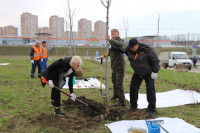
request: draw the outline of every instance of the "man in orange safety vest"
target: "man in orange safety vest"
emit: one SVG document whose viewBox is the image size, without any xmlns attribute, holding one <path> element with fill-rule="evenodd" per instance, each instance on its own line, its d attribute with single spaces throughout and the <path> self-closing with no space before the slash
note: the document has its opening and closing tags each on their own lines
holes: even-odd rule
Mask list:
<svg viewBox="0 0 200 133">
<path fill-rule="evenodd" d="M 46 41 L 42 41 L 42 47 L 41 45 L 42 51 L 42 57 L 43 61 L 41 63 L 41 72 L 42 72 L 46 69 L 47 65 L 48 56 L 47 53 L 46 45 Z"/>
<path fill-rule="evenodd" d="M 38 76 L 40 79 L 41 71 L 41 61 L 43 61 L 42 56 L 42 48 L 40 46 L 40 41 L 36 41 L 34 46 L 31 48 L 30 57 L 32 65 L 31 76 L 31 78 L 34 78 L 34 75 L 36 67 L 38 66 Z"/>
</svg>

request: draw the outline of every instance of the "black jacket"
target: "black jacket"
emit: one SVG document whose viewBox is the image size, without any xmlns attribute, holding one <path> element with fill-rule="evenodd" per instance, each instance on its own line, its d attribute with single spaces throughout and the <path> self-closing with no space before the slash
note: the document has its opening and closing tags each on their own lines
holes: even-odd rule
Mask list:
<svg viewBox="0 0 200 133">
<path fill-rule="evenodd" d="M 75 72 L 72 68 L 69 63 L 72 57 L 67 57 L 63 59 L 60 59 L 54 62 L 43 71 L 41 75 L 42 76 L 48 81 L 51 80 L 53 81 L 54 85 L 60 88 L 61 88 L 65 85 L 66 81 L 66 77 L 69 77 L 68 85 L 69 87 L 70 93 L 73 93 L 73 77 L 75 73 Z M 69 71 L 67 70 L 72 70 L 72 73 L 68 74 L 70 75 L 65 74 Z M 42 83 L 43 87 L 45 86 L 44 82 L 43 84 Z"/>
<path fill-rule="evenodd" d="M 160 62 L 158 58 L 158 57 L 154 51 L 151 47 L 145 44 L 140 44 L 139 42 L 139 47 L 137 51 L 136 52 L 132 52 L 128 47 L 125 49 L 125 53 L 126 53 L 130 62 L 131 67 L 135 70 L 133 71 L 138 74 L 141 78 L 147 76 L 145 75 L 149 75 L 153 72 L 156 73 L 158 72 L 160 68 L 159 63 Z"/>
</svg>

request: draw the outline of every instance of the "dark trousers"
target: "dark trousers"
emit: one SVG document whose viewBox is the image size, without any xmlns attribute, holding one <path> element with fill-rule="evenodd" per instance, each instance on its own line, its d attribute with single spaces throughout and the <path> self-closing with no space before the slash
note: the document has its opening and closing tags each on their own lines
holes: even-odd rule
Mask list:
<svg viewBox="0 0 200 133">
<path fill-rule="evenodd" d="M 40 60 L 34 60 L 34 63 L 32 65 L 31 75 L 34 75 L 36 67 L 38 66 L 38 76 L 40 76 L 41 72 L 41 64 Z"/>
<path fill-rule="evenodd" d="M 119 97 L 119 103 L 125 103 L 125 101 L 124 90 L 123 85 L 124 71 L 117 71 L 113 70 L 112 72 L 112 76 L 113 90 L 114 97 Z"/>
<path fill-rule="evenodd" d="M 196 67 L 196 62 L 195 63 L 194 61 L 193 66 Z"/>
<path fill-rule="evenodd" d="M 51 101 L 52 99 L 55 103 L 55 106 L 58 107 L 60 107 L 60 102 L 61 98 L 60 95 L 60 91 L 54 88 L 52 88 L 51 95 Z"/>
<path fill-rule="evenodd" d="M 42 72 L 46 69 L 47 65 L 47 58 L 43 58 L 43 62 L 41 62 L 41 72 Z"/>
<path fill-rule="evenodd" d="M 132 77 L 130 88 L 130 99 L 131 105 L 133 108 L 137 108 L 138 104 L 137 106 L 138 96 L 138 92 L 141 84 L 144 78 L 146 84 L 147 100 L 149 104 L 147 108 L 148 108 L 149 111 L 155 111 L 156 107 L 156 97 L 154 83 L 154 79 L 151 78 L 151 75 L 148 75 L 142 78 L 140 78 L 138 74 L 134 73 Z"/>
</svg>

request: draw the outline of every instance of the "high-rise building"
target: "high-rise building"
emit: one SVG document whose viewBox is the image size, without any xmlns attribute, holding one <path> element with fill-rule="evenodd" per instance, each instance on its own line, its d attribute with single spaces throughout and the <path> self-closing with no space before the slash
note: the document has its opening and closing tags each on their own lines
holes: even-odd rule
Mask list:
<svg viewBox="0 0 200 133">
<path fill-rule="evenodd" d="M 64 38 L 70 38 L 70 31 L 65 31 L 64 34 Z M 74 31 L 72 33 L 72 38 L 78 38 L 78 33 Z"/>
<path fill-rule="evenodd" d="M 22 13 L 21 18 L 21 36 L 28 37 L 36 37 L 35 33 L 37 33 L 38 27 L 38 17 L 37 15 L 33 15 L 30 13 Z"/>
<path fill-rule="evenodd" d="M 0 27 L 0 35 L 3 35 L 3 27 Z"/>
<path fill-rule="evenodd" d="M 95 34 L 98 38 L 102 39 L 105 39 L 106 29 L 106 22 L 100 21 L 101 20 L 94 22 L 94 36 Z"/>
<path fill-rule="evenodd" d="M 3 27 L 0 27 L 0 35 L 7 36 L 18 36 L 18 28 L 11 25 Z"/>
<path fill-rule="evenodd" d="M 47 27 L 39 27 L 37 31 L 37 33 L 49 33 L 49 28 Z"/>
<path fill-rule="evenodd" d="M 63 32 L 64 34 L 64 18 L 60 17 L 53 15 L 55 16 L 51 16 L 49 19 L 49 33 L 53 35 L 51 36 L 54 38 L 63 38 L 64 37 Z"/>
<path fill-rule="evenodd" d="M 78 22 L 78 38 L 82 38 L 85 39 L 92 35 L 92 21 L 90 20 L 84 19 L 80 19 Z"/>
</svg>

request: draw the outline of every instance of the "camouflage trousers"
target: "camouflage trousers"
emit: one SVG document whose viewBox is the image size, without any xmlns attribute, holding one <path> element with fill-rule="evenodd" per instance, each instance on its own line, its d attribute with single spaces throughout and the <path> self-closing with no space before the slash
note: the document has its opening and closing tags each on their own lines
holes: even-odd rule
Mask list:
<svg viewBox="0 0 200 133">
<path fill-rule="evenodd" d="M 112 76 L 113 90 L 113 97 L 115 97 L 119 98 L 119 103 L 125 103 L 125 101 L 124 90 L 123 85 L 124 71 L 117 71 L 113 70 L 112 72 Z"/>
</svg>

